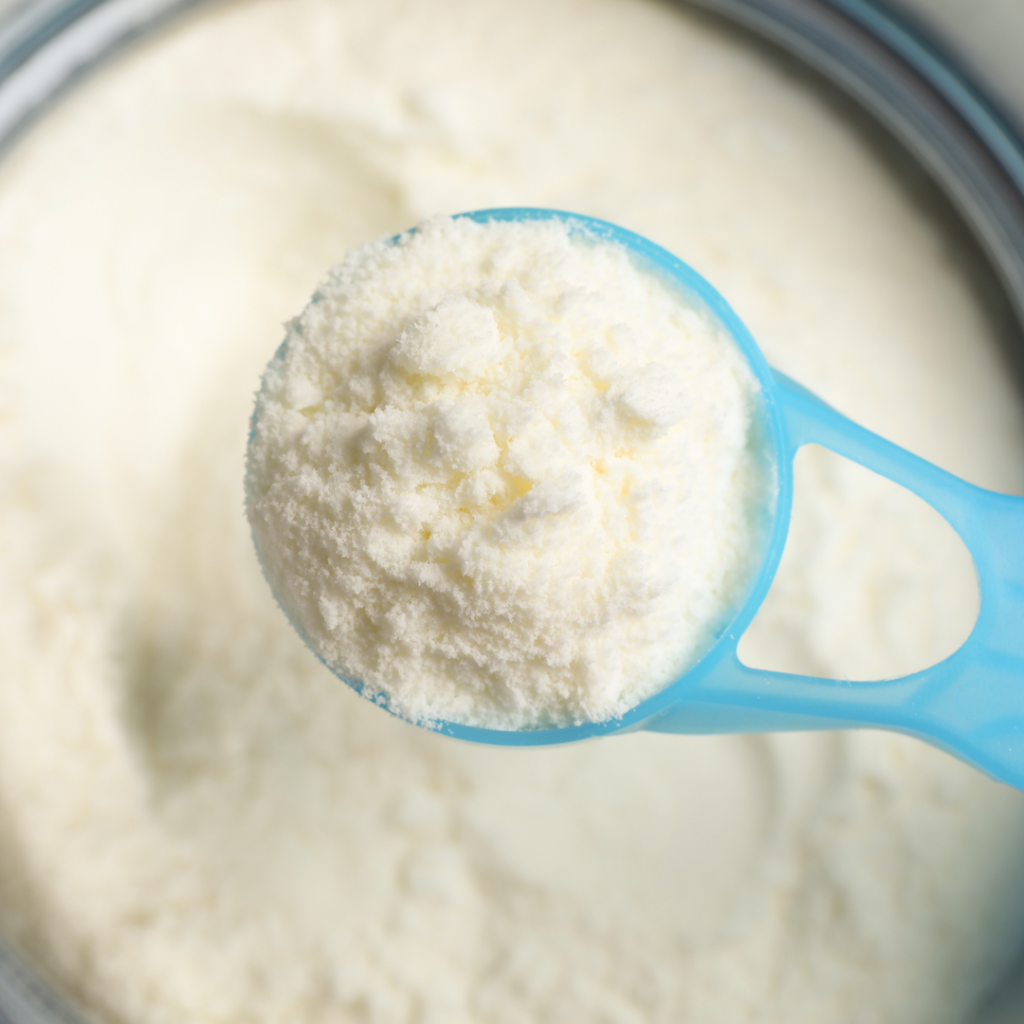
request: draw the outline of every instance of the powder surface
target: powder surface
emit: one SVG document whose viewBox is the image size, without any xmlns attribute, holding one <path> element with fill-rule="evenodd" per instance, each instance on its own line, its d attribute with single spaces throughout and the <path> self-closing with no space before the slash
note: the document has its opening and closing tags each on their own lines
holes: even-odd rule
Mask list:
<svg viewBox="0 0 1024 1024">
<path fill-rule="evenodd" d="M 672 681 L 702 655 L 740 601 L 761 553 L 774 485 L 758 427 L 755 377 L 728 332 L 693 300 L 615 242 L 602 241 L 559 219 L 513 222 L 436 218 L 393 242 L 386 238 L 353 250 L 318 290 L 265 373 L 248 450 L 247 504 L 258 552 L 275 593 L 310 645 L 339 676 L 362 681 L 366 697 L 386 696 L 390 708 L 415 722 L 445 720 L 503 729 L 567 725 L 616 717 Z"/>
<path fill-rule="evenodd" d="M 0 927 L 100 1021 L 134 1024 L 737 1024 L 963 1024 L 1022 936 L 1024 798 L 919 742 L 874 732 L 692 738 L 641 734 L 540 751 L 480 749 L 407 725 L 360 700 L 309 653 L 272 600 L 254 553 L 240 485 L 253 395 L 282 329 L 349 247 L 443 212 L 523 204 L 576 211 L 627 225 L 685 259 L 725 294 L 774 364 L 855 419 L 975 483 L 1019 493 L 1024 487 L 1022 414 L 960 235 L 946 227 L 928 183 L 905 169 L 863 122 L 793 69 L 683 7 L 624 0 L 237 0 L 199 10 L 84 81 L 42 117 L 0 165 Z M 949 652 L 973 622 L 972 567 L 920 503 L 846 464 L 809 450 L 797 463 L 794 519 L 782 570 L 741 651 L 754 663 L 859 679 L 916 669 Z"/>
</svg>

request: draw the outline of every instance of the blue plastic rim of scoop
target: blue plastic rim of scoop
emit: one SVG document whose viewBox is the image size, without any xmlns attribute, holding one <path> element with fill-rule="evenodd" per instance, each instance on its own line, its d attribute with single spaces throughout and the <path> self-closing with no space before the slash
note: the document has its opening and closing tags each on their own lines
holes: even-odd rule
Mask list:
<svg viewBox="0 0 1024 1024">
<path fill-rule="evenodd" d="M 534 208 L 504 208 L 459 214 L 479 222 L 560 219 L 587 236 L 624 245 L 641 262 L 671 282 L 714 315 L 729 332 L 746 357 L 762 388 L 765 442 L 773 451 L 778 487 L 764 560 L 745 600 L 702 658 L 690 670 L 616 720 L 551 729 L 504 731 L 444 722 L 429 723 L 434 730 L 466 741 L 511 746 L 551 745 L 640 729 L 679 734 L 745 733 L 871 727 L 905 733 L 935 745 L 998 779 L 1024 790 L 1024 500 L 973 486 L 850 421 L 795 382 L 770 368 L 751 334 L 717 291 L 693 269 L 651 241 L 610 223 L 577 214 Z M 908 676 L 879 682 L 847 682 L 754 669 L 740 662 L 736 646 L 767 593 L 783 553 L 791 512 L 794 455 L 802 446 L 814 443 L 829 449 L 913 491 L 938 511 L 959 534 L 974 559 L 980 590 L 980 612 L 970 636 L 954 654 L 934 666 Z M 344 680 L 360 691 L 359 681 Z"/>
</svg>

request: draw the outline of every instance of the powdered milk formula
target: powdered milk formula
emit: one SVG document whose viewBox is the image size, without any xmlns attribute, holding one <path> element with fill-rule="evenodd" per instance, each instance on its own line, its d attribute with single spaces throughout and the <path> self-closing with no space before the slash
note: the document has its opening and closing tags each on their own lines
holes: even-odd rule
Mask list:
<svg viewBox="0 0 1024 1024">
<path fill-rule="evenodd" d="M 396 721 L 360 700 L 317 663 L 281 616 L 260 576 L 241 502 L 246 426 L 265 359 L 323 274 L 352 245 L 443 212 L 513 204 L 572 209 L 620 223 L 680 254 L 727 296 L 775 364 L 866 425 L 979 484 L 1020 492 L 1024 468 L 1019 408 L 955 235 L 936 222 L 927 185 L 888 161 L 873 134 L 794 73 L 686 11 L 641 0 L 243 0 L 198 12 L 95 76 L 39 122 L 0 167 L 0 565 L 0 913 L 3 928 L 102 1020 L 150 1024 L 175 1021 L 732 1024 L 736 1021 L 925 1024 L 958 1021 L 1011 952 L 1020 932 L 1024 799 L 913 740 L 876 733 L 692 738 L 640 734 L 535 752 L 473 748 Z M 799 462 L 792 542 L 774 592 L 743 649 L 750 660 L 861 679 L 915 668 L 947 652 L 971 626 L 971 569 L 920 505 L 844 464 L 811 454 Z"/>
<path fill-rule="evenodd" d="M 357 246 L 328 274 L 267 367 L 254 412 L 247 453 L 246 502 L 260 561 L 277 598 L 309 645 L 342 678 L 359 680 L 364 694 L 414 722 L 448 721 L 508 730 L 604 721 L 621 715 L 677 678 L 702 656 L 743 600 L 763 556 L 776 485 L 753 372 L 728 330 L 690 296 L 619 243 L 595 237 L 576 219 L 478 220 L 437 216 L 412 231 Z"/>
</svg>

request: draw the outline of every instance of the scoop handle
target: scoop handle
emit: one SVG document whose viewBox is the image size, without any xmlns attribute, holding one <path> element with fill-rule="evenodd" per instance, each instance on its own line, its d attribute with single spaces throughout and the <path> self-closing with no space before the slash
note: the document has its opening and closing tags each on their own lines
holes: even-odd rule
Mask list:
<svg viewBox="0 0 1024 1024">
<path fill-rule="evenodd" d="M 959 534 L 974 559 L 980 587 L 979 615 L 970 636 L 954 654 L 922 672 L 883 682 L 855 683 L 752 669 L 740 662 L 734 647 L 698 681 L 692 697 L 645 727 L 664 732 L 752 732 L 861 727 L 884 728 L 912 735 L 945 749 L 997 779 L 1024 790 L 1024 498 L 1002 495 L 970 484 L 850 421 L 804 388 L 776 371 L 774 399 L 784 414 L 791 459 L 803 444 L 817 443 L 911 490 L 935 508 Z"/>
</svg>

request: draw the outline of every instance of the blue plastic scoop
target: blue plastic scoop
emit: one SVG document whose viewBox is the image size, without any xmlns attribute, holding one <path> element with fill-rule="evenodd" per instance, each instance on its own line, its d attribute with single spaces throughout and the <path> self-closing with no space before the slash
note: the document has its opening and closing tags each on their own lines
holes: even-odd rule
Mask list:
<svg viewBox="0 0 1024 1024">
<path fill-rule="evenodd" d="M 704 656 L 689 671 L 615 721 L 532 731 L 504 731 L 438 722 L 433 727 L 444 734 L 474 742 L 520 746 L 546 745 L 641 729 L 682 734 L 738 733 L 872 727 L 906 733 L 938 746 L 996 778 L 1024 790 L 1024 500 L 975 487 L 853 423 L 793 381 L 769 367 L 751 334 L 715 289 L 690 267 L 652 242 L 607 222 L 557 211 L 513 207 L 462 214 L 478 221 L 560 218 L 591 237 L 623 244 L 643 263 L 670 280 L 719 319 L 741 348 L 762 386 L 767 437 L 777 468 L 777 500 L 764 562 L 744 602 Z M 794 457 L 801 445 L 817 443 L 913 491 L 937 510 L 955 529 L 974 558 L 980 586 L 980 611 L 971 635 L 955 654 L 924 671 L 888 681 L 855 683 L 751 669 L 739 660 L 736 646 L 766 595 L 782 556 L 791 512 Z"/>
</svg>

